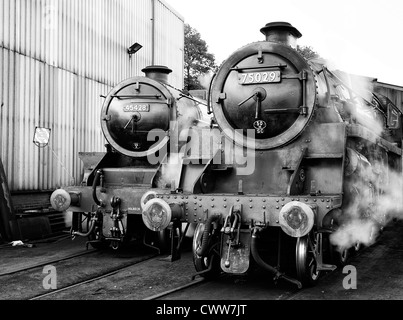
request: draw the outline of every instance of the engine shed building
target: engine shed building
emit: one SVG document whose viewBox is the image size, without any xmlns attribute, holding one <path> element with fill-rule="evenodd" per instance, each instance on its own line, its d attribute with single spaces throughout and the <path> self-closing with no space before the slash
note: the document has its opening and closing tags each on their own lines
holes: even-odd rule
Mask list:
<svg viewBox="0 0 403 320">
<path fill-rule="evenodd" d="M 163 0 L 2 0 L 0 4 L 0 159 L 16 211 L 22 212 L 39 205 L 50 196 L 42 191 L 51 191 L 61 186 L 80 183 L 82 174 L 82 164 L 78 156 L 79 152 L 103 152 L 105 141 L 101 131 L 100 116 L 104 96 L 118 83 L 132 76 L 144 75 L 141 71 L 144 67 L 152 65 L 165 65 L 174 71 L 169 78 L 170 84 L 183 89 L 184 45 L 184 18 Z M 40 149 L 33 142 L 34 131 L 38 127 L 50 129 L 50 144 Z"/>
<path fill-rule="evenodd" d="M 391 100 L 391 102 L 403 112 L 403 87 L 401 86 L 394 85 L 376 81 L 374 87 L 375 92 L 379 93 L 385 96 Z"/>
</svg>

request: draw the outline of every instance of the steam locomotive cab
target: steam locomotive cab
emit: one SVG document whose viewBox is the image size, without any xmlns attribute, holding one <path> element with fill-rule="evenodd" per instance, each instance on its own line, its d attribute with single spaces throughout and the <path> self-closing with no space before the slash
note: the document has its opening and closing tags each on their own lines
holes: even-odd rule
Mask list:
<svg viewBox="0 0 403 320">
<path fill-rule="evenodd" d="M 194 262 L 197 272 L 206 277 L 222 272 L 244 275 L 255 264 L 273 274 L 275 279 L 283 278 L 300 286 L 314 284 L 319 278 L 320 272 L 334 270 L 338 264 L 344 263 L 349 248 L 358 244 L 337 242 L 331 235 L 356 218 L 379 222 L 378 199 L 388 184 L 389 176 L 379 185 L 382 174 L 375 169 L 401 171 L 401 113 L 395 106 L 389 106 L 397 115 L 394 129 L 387 120 L 389 113 L 379 97 L 370 92 L 359 94 L 323 64 L 313 61 L 306 61 L 294 48 L 301 33 L 287 22 L 268 23 L 261 31 L 267 37 L 265 41 L 250 44 L 238 50 L 225 61 L 214 79 L 210 96 L 216 125 L 208 134 L 199 129 L 191 130 L 177 195 L 162 193 L 146 203 L 143 209 L 143 221 L 152 230 L 163 230 L 172 221 L 179 220 L 188 223 L 198 223 L 193 242 Z M 373 236 L 378 225 L 373 223 Z M 155 216 L 162 217 L 157 223 Z"/>
<path fill-rule="evenodd" d="M 141 217 L 143 203 L 153 197 L 154 193 L 163 192 L 171 189 L 174 184 L 178 185 L 178 163 L 185 141 L 180 141 L 179 136 L 191 126 L 198 126 L 202 118 L 199 104 L 192 99 L 184 97 L 183 93 L 168 84 L 168 75 L 173 71 L 163 66 L 152 66 L 142 69 L 146 76 L 133 77 L 120 83 L 112 89 L 106 98 L 101 113 L 101 128 L 107 142 L 105 153 L 80 153 L 84 166 L 84 176 L 81 186 L 77 186 L 56 190 L 51 197 L 51 203 L 56 210 L 73 212 L 72 236 L 87 236 L 91 245 L 98 248 L 111 245 L 116 249 L 124 242 L 132 239 L 141 240 L 147 243 L 160 243 L 161 247 L 165 246 L 165 232 L 158 234 L 152 233 L 148 240 Z"/>
</svg>

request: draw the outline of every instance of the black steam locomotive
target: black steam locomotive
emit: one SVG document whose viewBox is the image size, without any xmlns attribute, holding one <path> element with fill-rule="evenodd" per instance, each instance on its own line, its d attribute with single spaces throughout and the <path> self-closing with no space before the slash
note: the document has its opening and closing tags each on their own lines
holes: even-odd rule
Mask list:
<svg viewBox="0 0 403 320">
<path fill-rule="evenodd" d="M 150 230 L 160 232 L 176 222 L 197 224 L 193 240 L 194 265 L 198 274 L 208 278 L 223 272 L 237 275 L 246 273 L 254 268 L 263 268 L 274 275 L 275 280 L 282 278 L 301 286 L 315 284 L 322 272 L 332 270 L 346 261 L 349 252 L 372 241 L 392 215 L 383 208 L 385 197 L 390 196 L 392 179 L 402 171 L 402 139 L 401 112 L 386 98 L 352 82 L 346 73 L 329 70 L 324 62 L 304 59 L 295 48 L 301 33 L 289 23 L 274 21 L 260 30 L 266 37 L 266 41 L 251 43 L 233 53 L 222 65 L 212 83 L 209 98 L 214 118 L 210 128 L 193 127 L 189 129 L 189 134 L 175 189 L 156 193 L 147 199 L 142 212 L 143 221 Z M 368 231 L 364 237 L 358 237 L 361 226 Z"/>
<path fill-rule="evenodd" d="M 123 243 L 138 239 L 145 244 L 161 249 L 168 245 L 169 235 L 164 231 L 157 233 L 147 231 L 141 219 L 142 207 L 145 201 L 154 194 L 175 190 L 179 184 L 181 156 L 187 135 L 187 128 L 194 126 L 210 126 L 200 107 L 200 102 L 184 92 L 169 85 L 168 77 L 172 70 L 163 66 L 150 66 L 142 70 L 146 75 L 131 78 L 118 84 L 107 96 L 101 112 L 101 127 L 108 144 L 104 153 L 79 153 L 84 165 L 84 176 L 81 185 L 57 190 L 51 195 L 51 203 L 55 210 L 72 212 L 72 223 L 71 234 L 73 238 L 77 236 L 89 237 L 88 243 L 95 248 L 105 248 L 111 246 L 116 250 Z M 179 232 L 171 232 L 181 234 L 180 226 L 178 226 Z"/>
</svg>

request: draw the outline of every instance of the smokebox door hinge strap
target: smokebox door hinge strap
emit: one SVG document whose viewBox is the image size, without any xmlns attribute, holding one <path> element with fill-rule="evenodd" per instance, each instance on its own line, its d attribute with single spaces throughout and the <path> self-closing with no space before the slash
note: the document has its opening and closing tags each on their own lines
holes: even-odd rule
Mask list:
<svg viewBox="0 0 403 320">
<path fill-rule="evenodd" d="M 225 93 L 221 93 L 220 95 L 219 93 L 218 99 L 217 97 L 216 103 L 219 103 L 227 99 L 227 94 Z"/>
<path fill-rule="evenodd" d="M 258 58 L 258 63 L 261 64 L 265 63 L 264 62 L 264 59 L 262 50 L 259 50 L 257 60 Z"/>
<path fill-rule="evenodd" d="M 309 111 L 307 105 L 307 89 L 308 71 L 304 70 L 297 74 L 283 75 L 282 78 L 285 79 L 297 79 L 301 81 L 302 82 L 303 98 L 303 104 L 301 107 L 293 109 L 271 109 L 265 110 L 265 113 L 299 113 L 304 116 L 307 116 Z"/>
<path fill-rule="evenodd" d="M 301 72 L 302 76 L 303 96 L 303 105 L 301 108 L 301 115 L 307 116 L 308 115 L 307 98 L 307 72 L 308 71 L 304 70 Z"/>
</svg>

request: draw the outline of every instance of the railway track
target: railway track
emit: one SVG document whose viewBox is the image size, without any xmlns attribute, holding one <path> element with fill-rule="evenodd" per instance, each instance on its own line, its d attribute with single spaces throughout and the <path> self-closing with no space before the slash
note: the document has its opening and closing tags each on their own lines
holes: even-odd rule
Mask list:
<svg viewBox="0 0 403 320">
<path fill-rule="evenodd" d="M 60 293 L 94 282 L 110 277 L 117 274 L 117 273 L 122 272 L 131 268 L 134 266 L 156 258 L 156 254 L 150 256 L 146 256 L 143 260 L 137 261 L 133 263 L 123 266 L 125 267 L 120 267 L 116 268 L 113 270 L 101 275 L 75 283 L 76 284 L 69 285 L 59 289 L 57 289 L 47 293 L 38 295 L 32 298 L 28 299 L 29 300 L 39 300 L 44 298 L 48 298 L 56 295 Z"/>
<path fill-rule="evenodd" d="M 322 276 L 316 287 L 298 290 L 293 284 L 280 280 L 275 284 L 267 272 L 252 272 L 248 275 L 234 277 L 230 275 L 224 274 L 213 280 L 207 280 L 203 278 L 191 279 L 195 272 L 191 257 L 192 252 L 184 252 L 182 259 L 174 262 L 170 261 L 169 257 L 164 257 L 148 250 L 142 252 L 136 251 L 125 252 L 120 255 L 113 251 L 90 255 L 85 255 L 60 261 L 56 265 L 60 279 L 57 289 L 52 291 L 40 289 L 32 290 L 33 286 L 41 284 L 43 278 L 40 268 L 5 276 L 0 278 L 0 300 L 2 291 L 14 293 L 19 291 L 25 294 L 20 299 L 29 300 L 123 300 L 156 301 L 152 306 L 158 306 L 167 302 L 180 305 L 179 301 L 202 301 L 203 305 L 219 301 L 241 300 L 245 302 L 259 300 L 303 300 L 328 299 L 337 299 L 341 296 L 358 298 L 367 294 L 376 295 L 370 291 L 372 284 L 360 279 L 373 278 L 374 268 L 378 271 L 377 265 L 381 263 L 386 264 L 391 268 L 391 263 L 384 262 L 386 253 L 394 257 L 400 257 L 402 252 L 400 242 L 392 246 L 387 244 L 392 236 L 388 236 L 376 245 L 361 249 L 352 259 L 351 264 L 357 268 L 358 278 L 359 290 L 344 290 L 343 281 L 346 275 L 341 268 Z M 394 281 L 394 277 L 389 277 L 385 283 L 379 283 L 380 292 L 389 292 L 384 289 L 387 284 Z M 69 273 L 85 272 L 72 278 Z M 31 275 L 34 275 L 35 282 L 29 282 Z M 393 265 L 397 273 L 400 269 L 397 265 Z M 398 284 L 390 287 L 398 289 Z M 8 290 L 1 288 L 8 286 Z"/>
<path fill-rule="evenodd" d="M 144 247 L 131 246 L 116 250 L 109 249 L 105 250 L 87 249 L 82 249 L 81 243 L 63 242 L 64 238 L 48 245 L 37 243 L 31 247 L 16 247 L 8 246 L 1 249 L 8 251 L 4 253 L 0 266 L 0 300 L 22 300 L 39 299 L 43 296 L 47 297 L 80 285 L 101 279 L 117 273 L 157 256 L 156 252 Z M 51 289 L 57 289 L 50 292 Z"/>
<path fill-rule="evenodd" d="M 306 292 L 310 290 L 310 286 L 299 289 L 293 284 L 281 279 L 276 282 L 272 281 L 270 275 L 262 270 L 258 275 L 234 277 L 233 275 L 222 274 L 214 280 L 209 280 L 202 278 L 196 280 L 192 280 L 187 283 L 151 296 L 145 298 L 142 300 L 162 300 L 166 301 L 193 300 L 200 300 L 205 301 L 210 300 L 221 301 L 223 296 L 227 300 L 297 300 L 305 295 Z M 322 275 L 319 283 L 326 282 L 338 276 L 342 272 L 340 268 Z M 357 253 L 356 257 L 360 256 Z"/>
<path fill-rule="evenodd" d="M 24 255 L 28 252 L 20 251 L 19 254 L 21 259 L 16 261 L 16 267 L 12 266 L 12 270 L 10 263 L 0 266 L 4 271 L 0 271 L 0 277 L 11 275 L 22 272 L 67 260 L 95 253 L 97 250 L 93 249 L 77 250 L 68 250 L 66 254 L 60 256 L 60 252 L 63 252 L 63 247 L 58 248 L 56 247 L 64 241 L 71 241 L 71 235 L 61 235 L 53 237 L 29 242 L 29 244 L 23 243 L 14 247 L 12 243 L 7 244 L 0 246 L 0 250 L 19 250 L 19 247 L 26 248 L 32 249 L 38 246 L 43 247 L 37 253 L 38 256 L 42 255 L 46 257 L 38 260 L 36 256 L 32 255 Z M 13 255 L 6 254 L 6 259 L 9 258 L 14 259 Z M 46 244 L 53 246 L 48 248 L 47 250 L 44 250 Z M 36 262 L 31 262 L 31 260 L 37 260 Z M 25 259 L 21 258 L 25 256 Z M 17 266 L 23 264 L 23 266 Z"/>
<path fill-rule="evenodd" d="M 177 287 L 160 293 L 143 299 L 143 300 L 147 300 L 149 301 L 153 300 L 157 300 L 161 298 L 166 297 L 173 294 L 178 292 L 183 291 L 191 287 L 197 286 L 198 285 L 202 283 L 206 283 L 207 280 L 203 278 L 199 278 L 201 279 L 191 280 L 193 281 L 186 284 Z"/>
<path fill-rule="evenodd" d="M 213 281 L 207 281 L 202 279 L 162 292 L 159 294 L 145 298 L 144 300 L 159 300 L 170 301 L 193 300 L 201 301 L 208 304 L 208 301 L 222 301 L 239 300 L 246 301 L 251 300 L 255 301 L 262 300 L 312 300 L 321 299 L 326 300 L 328 296 L 332 299 L 342 299 L 350 296 L 359 297 L 358 290 L 348 290 L 343 287 L 345 278 L 349 273 L 344 272 L 342 266 L 333 271 L 323 274 L 316 285 L 312 287 L 306 287 L 299 289 L 294 285 L 280 279 L 276 284 L 270 280 L 270 276 L 266 272 L 238 278 L 224 275 Z M 376 268 L 377 264 L 382 263 L 387 263 L 383 257 L 386 253 L 390 253 L 394 255 L 401 255 L 402 250 L 397 250 L 394 246 L 391 248 L 385 244 L 391 236 L 387 234 L 380 242 L 368 247 L 362 247 L 358 252 L 353 251 L 346 267 L 355 267 L 360 277 L 373 277 L 373 273 L 372 268 Z M 358 277 L 359 285 L 364 286 L 368 286 L 370 292 L 371 284 L 361 281 Z M 382 257 L 380 261 L 374 260 L 374 257 Z M 362 293 L 363 297 L 367 294 L 364 289 Z M 378 285 L 384 287 L 384 283 Z M 392 231 L 396 234 L 396 229 Z"/>
<path fill-rule="evenodd" d="M 4 272 L 0 272 L 0 277 L 15 274 L 20 272 L 24 272 L 29 270 L 49 265 L 55 264 L 59 262 L 64 261 L 91 254 L 97 252 L 97 250 L 93 249 L 89 250 L 85 250 L 69 255 L 52 259 L 43 260 L 34 264 L 30 265 L 31 266 L 17 268 L 13 270 Z"/>
<path fill-rule="evenodd" d="M 173 301 L 178 300 L 210 300 L 221 301 L 223 296 L 228 300 L 258 300 L 264 297 L 270 300 L 288 300 L 304 290 L 296 287 L 285 282 L 275 283 L 270 281 L 270 277 L 266 274 L 258 280 L 256 278 L 242 277 L 238 279 L 226 274 L 222 274 L 213 280 L 201 278 L 195 280 L 191 279 L 188 283 L 176 287 L 142 299 L 150 301 L 161 300 L 169 300 Z M 260 280 L 265 278 L 267 281 Z"/>
<path fill-rule="evenodd" d="M 205 281 L 202 279 L 189 282 L 193 274 L 193 268 L 191 268 L 191 260 L 186 258 L 173 262 L 169 258 L 153 253 L 124 266 L 115 266 L 115 268 L 109 268 L 108 272 L 104 272 L 70 284 L 49 292 L 42 293 L 29 298 L 29 300 L 83 300 L 81 299 L 100 300 L 155 300 L 159 297 L 172 293 L 172 287 L 174 291 L 179 290 L 178 287 L 185 288 Z"/>
</svg>

